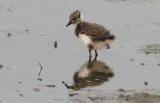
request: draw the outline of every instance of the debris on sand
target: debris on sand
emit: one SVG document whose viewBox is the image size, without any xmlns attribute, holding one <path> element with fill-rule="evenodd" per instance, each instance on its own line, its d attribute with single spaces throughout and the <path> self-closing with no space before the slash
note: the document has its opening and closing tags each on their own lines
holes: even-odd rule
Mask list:
<svg viewBox="0 0 160 103">
<path fill-rule="evenodd" d="M 22 84 L 22 82 L 18 82 L 18 84 Z"/>
<path fill-rule="evenodd" d="M 39 62 L 40 68 L 39 77 L 43 68 Z"/>
<path fill-rule="evenodd" d="M 55 88 L 57 86 L 53 85 L 37 85 L 35 86 L 39 86 L 50 87 Z"/>
<path fill-rule="evenodd" d="M 142 66 L 146 64 L 142 63 L 140 63 L 141 66 L 142 64 Z"/>
<path fill-rule="evenodd" d="M 122 89 L 118 89 L 119 92 L 128 92 L 126 91 L 125 90 L 121 88 Z"/>
<path fill-rule="evenodd" d="M 33 88 L 33 91 L 38 92 L 40 92 L 40 89 L 38 88 Z"/>
<path fill-rule="evenodd" d="M 42 78 L 37 78 L 37 80 L 42 81 Z"/>
<path fill-rule="evenodd" d="M 55 50 L 57 47 L 57 41 L 55 41 L 54 44 Z"/>
<path fill-rule="evenodd" d="M 24 30 L 27 32 L 30 30 L 28 29 Z"/>
<path fill-rule="evenodd" d="M 156 64 L 159 66 L 160 66 L 160 64 Z"/>
<path fill-rule="evenodd" d="M 129 60 L 133 62 L 135 60 L 131 59 Z"/>
<path fill-rule="evenodd" d="M 25 31 L 28 35 L 29 33 L 29 29 L 25 29 Z"/>
<path fill-rule="evenodd" d="M 54 85 L 44 85 L 42 86 L 49 87 L 57 87 Z"/>
<path fill-rule="evenodd" d="M 7 34 L 8 38 L 12 36 L 12 35 L 13 34 L 9 33 Z"/>
<path fill-rule="evenodd" d="M 3 68 L 3 65 L 0 64 L 0 69 Z"/>
<path fill-rule="evenodd" d="M 22 94 L 18 94 L 20 97 L 24 97 L 24 95 Z"/>
<path fill-rule="evenodd" d="M 148 82 L 144 82 L 144 85 L 148 85 Z"/>
<path fill-rule="evenodd" d="M 72 97 L 76 95 L 78 95 L 78 93 L 73 93 L 68 95 L 71 97 Z"/>
</svg>

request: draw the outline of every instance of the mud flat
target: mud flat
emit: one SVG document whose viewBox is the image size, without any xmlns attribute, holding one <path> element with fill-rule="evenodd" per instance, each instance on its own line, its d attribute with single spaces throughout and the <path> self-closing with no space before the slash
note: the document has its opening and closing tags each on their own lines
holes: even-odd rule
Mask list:
<svg viewBox="0 0 160 103">
<path fill-rule="evenodd" d="M 160 85 L 159 81 L 160 75 L 160 40 L 159 42 L 160 26 L 160 0 L 132 0 L 106 0 L 27 0 L 1 0 L 0 3 L 0 84 L 0 103 L 159 103 L 160 91 Z M 83 14 L 86 21 L 93 22 L 101 24 L 112 32 L 116 37 L 116 39 L 111 46 L 110 49 L 106 49 L 98 51 L 99 55 L 96 59 L 93 57 L 89 60 L 87 49 L 82 44 L 79 39 L 76 38 L 74 34 L 74 25 L 68 28 L 64 27 L 67 23 L 69 14 L 78 8 Z"/>
<path fill-rule="evenodd" d="M 156 55 L 160 54 L 160 44 L 152 44 L 150 45 L 144 45 L 143 49 L 141 49 L 139 50 L 145 54 L 158 54 Z"/>
</svg>

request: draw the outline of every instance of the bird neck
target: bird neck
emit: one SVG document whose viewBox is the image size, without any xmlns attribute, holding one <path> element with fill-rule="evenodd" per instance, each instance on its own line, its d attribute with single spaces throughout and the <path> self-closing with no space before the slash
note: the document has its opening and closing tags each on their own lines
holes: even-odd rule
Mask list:
<svg viewBox="0 0 160 103">
<path fill-rule="evenodd" d="M 75 23 L 75 26 L 76 28 L 78 24 L 83 22 L 84 21 L 80 20 Z"/>
</svg>

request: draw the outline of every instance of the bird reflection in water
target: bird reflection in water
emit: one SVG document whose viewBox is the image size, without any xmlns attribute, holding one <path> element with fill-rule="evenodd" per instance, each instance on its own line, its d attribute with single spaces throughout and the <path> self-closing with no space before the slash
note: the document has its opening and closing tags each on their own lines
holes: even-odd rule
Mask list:
<svg viewBox="0 0 160 103">
<path fill-rule="evenodd" d="M 113 71 L 103 62 L 101 61 L 97 61 L 96 58 L 96 56 L 94 60 L 90 60 L 92 59 L 90 57 L 89 60 L 80 67 L 79 71 L 75 72 L 73 76 L 74 83 L 70 86 L 66 84 L 68 83 L 63 82 L 64 85 L 69 89 L 78 90 L 82 88 L 91 87 L 97 86 L 102 84 L 107 81 L 109 81 L 109 78 L 112 78 L 114 75 Z"/>
</svg>

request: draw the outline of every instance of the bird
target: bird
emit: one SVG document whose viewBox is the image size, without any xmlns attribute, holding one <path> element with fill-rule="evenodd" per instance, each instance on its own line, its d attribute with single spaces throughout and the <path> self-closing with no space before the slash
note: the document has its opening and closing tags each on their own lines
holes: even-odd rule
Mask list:
<svg viewBox="0 0 160 103">
<path fill-rule="evenodd" d="M 89 57 L 92 57 L 91 51 L 94 50 L 95 52 L 95 57 L 99 56 L 98 55 L 97 49 L 98 50 L 102 50 L 100 49 L 108 48 L 108 49 L 110 48 L 110 44 L 112 43 L 115 38 L 115 36 L 109 32 L 111 31 L 106 29 L 102 26 L 102 25 L 94 23 L 91 23 L 83 20 L 83 16 L 81 12 L 78 10 L 76 10 L 72 12 L 69 17 L 69 21 L 67 25 L 65 26 L 67 27 L 72 24 L 76 25 L 75 26 L 75 28 L 74 32 L 76 36 L 77 37 L 81 39 L 81 40 L 87 48 L 89 53 Z"/>
</svg>

